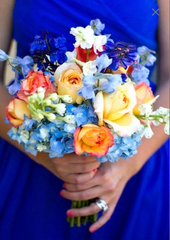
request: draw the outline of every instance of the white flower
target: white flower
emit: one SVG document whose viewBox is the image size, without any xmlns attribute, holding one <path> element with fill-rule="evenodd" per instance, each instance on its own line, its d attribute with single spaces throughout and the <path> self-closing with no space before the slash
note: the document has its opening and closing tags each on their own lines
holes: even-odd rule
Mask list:
<svg viewBox="0 0 170 240">
<path fill-rule="evenodd" d="M 83 74 L 86 75 L 92 75 L 97 72 L 96 61 L 89 61 L 83 64 Z"/>
<path fill-rule="evenodd" d="M 162 115 L 167 115 L 169 113 L 169 109 L 167 108 L 161 107 L 160 106 L 157 110 L 158 113 Z"/>
<path fill-rule="evenodd" d="M 77 51 L 75 48 L 72 52 L 68 51 L 65 53 L 67 57 L 67 62 L 75 62 L 76 57 L 77 53 Z"/>
<path fill-rule="evenodd" d="M 86 28 L 80 27 L 75 28 L 71 28 L 70 34 L 74 35 L 76 39 L 76 43 L 74 45 L 75 47 L 79 47 L 79 46 L 83 49 L 90 49 L 94 43 L 94 30 L 90 27 L 92 26 L 87 26 Z"/>
<path fill-rule="evenodd" d="M 56 109 L 55 109 L 57 113 L 61 116 L 63 116 L 66 110 L 66 105 L 64 103 L 60 103 L 56 105 Z"/>
<path fill-rule="evenodd" d="M 150 101 L 144 104 L 140 105 L 138 109 L 139 109 L 141 115 L 145 115 L 146 117 L 150 117 L 148 116 L 152 113 L 153 109 L 153 106 L 152 105 L 159 96 L 157 96 Z"/>
<path fill-rule="evenodd" d="M 95 36 L 94 41 L 94 51 L 96 55 L 97 53 L 97 51 L 102 52 L 103 50 L 103 45 L 105 45 L 107 41 L 107 37 L 104 35 L 98 35 L 100 36 Z"/>
<path fill-rule="evenodd" d="M 140 105 L 138 109 L 139 109 L 141 115 L 145 115 L 146 117 L 150 117 L 149 116 L 152 112 L 153 108 L 152 105 L 148 104 L 143 104 L 141 105 Z"/>
<path fill-rule="evenodd" d="M 143 133 L 141 134 L 146 137 L 145 138 L 149 139 L 150 138 L 154 135 L 154 134 L 150 126 L 148 124 L 147 127 L 146 125 Z"/>
</svg>

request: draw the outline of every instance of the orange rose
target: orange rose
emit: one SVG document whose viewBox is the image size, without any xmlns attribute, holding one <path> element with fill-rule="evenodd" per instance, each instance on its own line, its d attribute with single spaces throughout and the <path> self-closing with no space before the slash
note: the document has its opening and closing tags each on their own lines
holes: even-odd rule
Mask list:
<svg viewBox="0 0 170 240">
<path fill-rule="evenodd" d="M 24 115 L 25 115 L 30 118 L 30 111 L 27 106 L 27 103 L 25 101 L 15 98 L 13 98 L 8 105 L 6 109 L 7 111 L 7 117 L 10 123 L 15 127 L 19 127 L 24 121 Z"/>
<path fill-rule="evenodd" d="M 28 75 L 27 75 L 26 79 L 24 79 L 21 85 L 21 89 L 19 90 L 17 94 L 18 98 L 22 99 L 27 102 L 27 97 L 37 92 L 38 88 L 41 87 L 45 88 L 46 89 L 45 96 L 48 96 L 48 94 L 56 92 L 56 88 L 55 87 L 49 79 L 50 75 L 43 75 L 43 72 L 41 71 L 29 71 Z"/>
<path fill-rule="evenodd" d="M 137 102 L 137 103 L 134 109 L 133 110 L 134 115 L 140 115 L 139 106 L 152 100 L 154 97 L 153 93 L 151 89 L 146 83 L 142 82 L 140 83 L 136 86 L 135 87 Z"/>
<path fill-rule="evenodd" d="M 107 154 L 109 147 L 113 146 L 114 142 L 113 136 L 109 128 L 103 126 L 101 127 L 98 126 L 93 124 L 87 124 L 85 125 L 77 128 L 74 134 L 74 145 L 75 153 L 78 155 L 82 154 L 84 152 L 88 153 L 93 156 L 96 156 L 101 157 Z"/>
</svg>

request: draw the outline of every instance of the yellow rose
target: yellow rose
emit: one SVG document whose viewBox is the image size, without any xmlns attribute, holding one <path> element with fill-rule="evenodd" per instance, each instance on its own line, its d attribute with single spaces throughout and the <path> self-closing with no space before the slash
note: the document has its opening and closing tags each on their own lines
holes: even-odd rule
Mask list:
<svg viewBox="0 0 170 240">
<path fill-rule="evenodd" d="M 72 97 L 73 103 L 81 104 L 83 100 L 83 97 L 79 96 L 77 93 L 79 89 L 83 87 L 83 84 L 82 79 L 83 75 L 81 69 L 74 63 L 64 63 L 56 69 L 54 76 L 55 82 L 58 88 L 58 94 L 61 95 L 69 95 Z"/>
<path fill-rule="evenodd" d="M 110 94 L 108 94 L 101 92 L 98 93 L 94 102 L 94 107 L 95 111 L 98 115 L 99 123 L 98 123 L 100 126 L 104 124 L 104 122 L 108 124 L 113 127 L 114 131 L 117 132 L 118 135 L 123 136 L 130 136 L 135 132 L 138 130 L 140 123 L 138 119 L 133 115 L 133 108 L 135 107 L 136 103 L 136 93 L 132 82 L 129 82 L 117 87 L 117 91 L 114 92 Z"/>
<path fill-rule="evenodd" d="M 27 106 L 27 103 L 25 101 L 15 98 L 13 98 L 8 105 L 6 109 L 7 111 L 7 117 L 10 123 L 15 127 L 19 127 L 24 121 L 24 115 L 25 115 L 30 118 L 31 114 L 30 116 L 30 111 Z"/>
</svg>

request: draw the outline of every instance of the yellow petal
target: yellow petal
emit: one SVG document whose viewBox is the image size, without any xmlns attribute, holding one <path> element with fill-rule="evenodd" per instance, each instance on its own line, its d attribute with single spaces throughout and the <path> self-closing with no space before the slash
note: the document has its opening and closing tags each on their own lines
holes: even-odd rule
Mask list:
<svg viewBox="0 0 170 240">
<path fill-rule="evenodd" d="M 95 98 L 93 106 L 94 108 L 94 110 L 98 117 L 98 125 L 101 126 L 104 124 L 103 119 L 104 104 L 103 95 L 103 94 L 100 90 L 100 92 L 98 92 Z"/>
<path fill-rule="evenodd" d="M 104 121 L 110 125 L 118 135 L 122 137 L 125 136 L 130 136 L 139 129 L 140 123 L 140 121 L 133 115 L 131 113 L 127 113 L 121 118 L 113 122 L 108 120 L 109 119 L 104 119 Z"/>
</svg>

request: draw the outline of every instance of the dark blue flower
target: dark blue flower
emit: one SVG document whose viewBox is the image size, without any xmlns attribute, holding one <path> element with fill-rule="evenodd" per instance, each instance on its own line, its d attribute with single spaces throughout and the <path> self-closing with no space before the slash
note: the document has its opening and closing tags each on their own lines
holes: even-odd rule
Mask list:
<svg viewBox="0 0 170 240">
<path fill-rule="evenodd" d="M 112 64 L 108 67 L 113 70 L 117 70 L 118 69 L 120 65 L 126 70 L 128 65 L 132 65 L 136 59 L 137 55 L 136 51 L 136 47 L 134 44 L 130 44 L 122 42 L 117 42 L 115 43 L 110 39 L 109 38 L 107 44 L 106 42 L 105 51 L 102 53 L 106 53 L 109 57 L 111 60 L 112 58 Z"/>
<path fill-rule="evenodd" d="M 67 39 L 63 36 L 55 37 L 50 33 L 46 30 L 45 30 L 41 32 L 41 34 L 36 36 L 34 40 L 31 44 L 30 52 L 33 58 L 35 63 L 37 63 L 38 69 L 43 71 L 47 69 L 52 72 L 56 71 L 57 65 L 56 63 L 60 64 L 64 63 L 67 59 L 66 54 L 67 49 L 65 45 Z M 49 58 L 50 55 L 50 60 Z"/>
<path fill-rule="evenodd" d="M 35 54 L 36 52 L 36 55 L 39 51 L 43 51 L 48 49 L 47 44 L 45 41 L 45 39 L 44 39 L 40 36 L 36 35 L 33 42 L 31 43 L 30 48 L 30 52 L 31 54 Z"/>
</svg>

